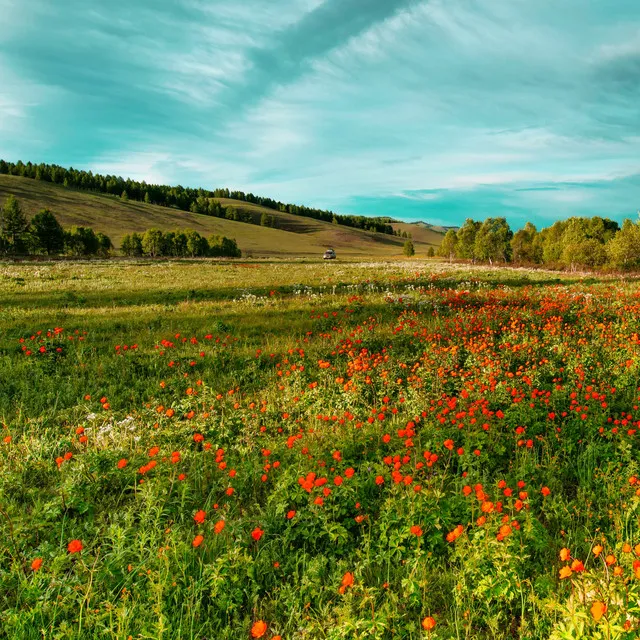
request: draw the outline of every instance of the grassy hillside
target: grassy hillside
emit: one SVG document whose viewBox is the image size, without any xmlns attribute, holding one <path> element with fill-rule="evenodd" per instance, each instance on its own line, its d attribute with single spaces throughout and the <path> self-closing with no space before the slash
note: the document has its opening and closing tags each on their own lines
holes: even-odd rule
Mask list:
<svg viewBox="0 0 640 640">
<path fill-rule="evenodd" d="M 257 222 L 265 211 L 276 218 L 277 228 L 273 229 L 132 201 L 125 201 L 111 196 L 77 191 L 46 182 L 0 174 L 0 204 L 10 194 L 14 194 L 29 217 L 43 208 L 49 208 L 64 226 L 89 226 L 108 235 L 117 248 L 124 234 L 154 227 L 162 229 L 191 228 L 204 235 L 219 234 L 235 238 L 245 256 L 267 257 L 320 256 L 327 247 L 334 247 L 339 257 L 390 257 L 402 255 L 402 238 L 369 232 L 279 212 L 256 205 L 229 199 L 219 199 L 224 206 L 232 205 L 239 211 L 248 211 Z M 438 246 L 443 236 L 436 232 L 408 225 L 402 225 L 403 229 L 412 230 L 417 255 L 425 254 L 430 245 Z"/>
</svg>

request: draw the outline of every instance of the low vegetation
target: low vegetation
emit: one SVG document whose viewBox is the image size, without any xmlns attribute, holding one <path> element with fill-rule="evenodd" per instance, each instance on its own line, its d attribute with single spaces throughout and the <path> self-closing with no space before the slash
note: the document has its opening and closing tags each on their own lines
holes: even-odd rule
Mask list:
<svg viewBox="0 0 640 640">
<path fill-rule="evenodd" d="M 158 262 L 129 260 L 125 262 L 0 264 L 0 537 L 0 629 L 9 638 L 434 639 L 635 639 L 640 631 L 639 430 L 640 327 L 638 282 L 608 278 L 576 279 L 551 273 L 424 263 L 353 263 Z"/>
</svg>

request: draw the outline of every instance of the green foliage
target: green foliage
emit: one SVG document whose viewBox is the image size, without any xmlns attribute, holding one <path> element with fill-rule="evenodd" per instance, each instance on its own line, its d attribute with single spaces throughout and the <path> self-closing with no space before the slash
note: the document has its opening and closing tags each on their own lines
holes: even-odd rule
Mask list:
<svg viewBox="0 0 640 640">
<path fill-rule="evenodd" d="M 606 247 L 610 263 L 617 268 L 623 269 L 636 268 L 640 266 L 640 223 L 626 219 L 623 224 L 622 229 L 611 238 L 607 244 Z"/>
<path fill-rule="evenodd" d="M 517 263 L 540 263 L 542 259 L 542 247 L 538 241 L 538 233 L 535 225 L 527 222 L 524 228 L 517 231 L 511 240 L 511 251 L 513 261 Z"/>
<path fill-rule="evenodd" d="M 101 233 L 100 237 L 90 228 L 74 226 L 64 232 L 64 247 L 67 254 L 75 257 L 97 255 L 106 245 L 111 246 L 109 239 Z"/>
<path fill-rule="evenodd" d="M 260 221 L 260 225 L 264 227 L 268 227 L 275 228 L 277 227 L 276 222 L 276 218 L 272 215 L 270 215 L 265 212 L 261 216 Z"/>
<path fill-rule="evenodd" d="M 164 249 L 165 249 L 163 240 L 164 240 L 162 231 L 158 229 L 149 229 L 142 235 L 142 249 L 144 254 L 152 257 L 156 257 L 162 255 Z"/>
<path fill-rule="evenodd" d="M 456 255 L 458 251 L 457 244 L 458 246 L 458 237 L 456 231 L 450 228 L 446 233 L 438 250 L 438 255 L 447 258 L 451 261 Z"/>
<path fill-rule="evenodd" d="M 29 227 L 29 223 L 18 202 L 13 195 L 10 195 L 0 209 L 0 237 L 3 243 L 5 250 L 11 253 L 18 254 L 24 252 L 26 243 L 26 235 Z"/>
<path fill-rule="evenodd" d="M 456 249 L 458 258 L 475 260 L 476 256 L 475 245 L 476 236 L 481 226 L 482 226 L 480 222 L 476 222 L 468 217 L 462 227 L 457 232 L 457 247 Z"/>
<path fill-rule="evenodd" d="M 134 232 L 133 234 L 128 234 L 123 237 L 121 244 L 121 251 L 125 256 L 134 257 L 139 257 L 143 255 L 142 235 Z"/>
<path fill-rule="evenodd" d="M 31 219 L 31 225 L 30 232 L 33 239 L 34 248 L 36 252 L 43 252 L 49 255 L 62 253 L 64 249 L 64 231 L 62 227 L 51 211 L 47 209 L 43 209 Z"/>
<path fill-rule="evenodd" d="M 501 261 L 506 262 L 510 257 L 511 250 L 510 243 L 513 235 L 505 218 L 487 218 L 477 231 L 474 244 L 474 256 L 481 261 L 487 261 L 491 264 L 495 261 Z"/>
<path fill-rule="evenodd" d="M 213 257 L 241 257 L 241 252 L 237 245 L 235 239 L 230 239 L 223 236 L 213 235 L 208 238 L 209 250 L 209 255 Z"/>
<path fill-rule="evenodd" d="M 411 257 L 415 255 L 415 249 L 412 240 L 408 240 L 404 243 L 403 248 L 403 254 L 407 257 Z"/>
<path fill-rule="evenodd" d="M 151 257 L 204 257 L 208 256 L 217 257 L 241 257 L 241 252 L 237 246 L 236 241 L 223 236 L 211 236 L 208 240 L 194 230 L 178 230 L 164 233 L 157 229 L 149 229 L 141 236 L 135 233 L 123 237 L 121 250 L 124 255 L 132 257 L 144 255 Z"/>
</svg>

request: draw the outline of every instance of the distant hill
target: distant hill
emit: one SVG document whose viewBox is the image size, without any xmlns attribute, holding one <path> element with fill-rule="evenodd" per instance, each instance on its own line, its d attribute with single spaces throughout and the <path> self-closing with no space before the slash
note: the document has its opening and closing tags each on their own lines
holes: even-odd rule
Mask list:
<svg viewBox="0 0 640 640">
<path fill-rule="evenodd" d="M 154 227 L 164 230 L 191 228 L 206 236 L 214 234 L 235 238 L 244 256 L 263 257 L 319 257 L 327 247 L 335 248 L 338 257 L 400 257 L 405 239 L 391 235 L 367 231 L 282 212 L 255 204 L 226 198 L 216 199 L 224 206 L 233 206 L 237 211 L 247 213 L 258 224 L 263 213 L 274 217 L 276 228 L 266 227 L 129 200 L 124 200 L 115 196 L 79 191 L 49 182 L 15 176 L 0 174 L 0 204 L 11 193 L 17 198 L 29 218 L 43 208 L 51 209 L 64 227 L 74 225 L 91 227 L 108 235 L 117 248 L 125 234 Z M 394 229 L 411 233 L 417 256 L 425 255 L 431 245 L 437 249 L 444 235 L 434 229 L 415 224 L 393 223 Z"/>
<path fill-rule="evenodd" d="M 452 230 L 456 231 L 460 228 L 457 226 L 449 226 L 435 225 L 422 221 L 416 221 L 411 224 L 423 227 L 435 231 L 439 233 L 446 234 L 447 231 L 452 229 Z"/>
</svg>

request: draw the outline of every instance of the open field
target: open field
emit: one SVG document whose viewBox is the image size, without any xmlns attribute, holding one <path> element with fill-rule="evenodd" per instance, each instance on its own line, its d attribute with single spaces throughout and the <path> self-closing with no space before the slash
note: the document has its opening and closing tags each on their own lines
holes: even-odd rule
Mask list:
<svg viewBox="0 0 640 640">
<path fill-rule="evenodd" d="M 639 435 L 640 419 L 640 283 L 609 278 L 578 278 L 549 272 L 465 267 L 415 261 L 339 263 L 174 261 L 0 264 L 0 638 L 323 639 L 636 639 L 640 631 Z"/>
<path fill-rule="evenodd" d="M 154 227 L 165 231 L 190 228 L 205 236 L 215 234 L 235 238 L 244 256 L 263 257 L 290 257 L 321 256 L 327 247 L 333 247 L 340 257 L 401 257 L 404 240 L 394 236 L 370 232 L 280 212 L 253 204 L 225 198 L 217 199 L 224 206 L 232 206 L 240 212 L 249 212 L 257 223 L 264 212 L 276 219 L 277 229 L 199 214 L 133 201 L 124 201 L 117 197 L 68 189 L 59 185 L 32 179 L 0 174 L 0 206 L 11 193 L 17 198 L 29 218 L 43 208 L 49 208 L 65 228 L 72 225 L 91 227 L 108 235 L 117 249 L 124 234 L 143 231 Z M 415 225 L 416 235 L 414 239 L 416 254 L 425 256 L 430 245 L 437 249 L 444 235 Z M 402 224 L 403 230 L 410 230 L 414 225 Z"/>
</svg>

